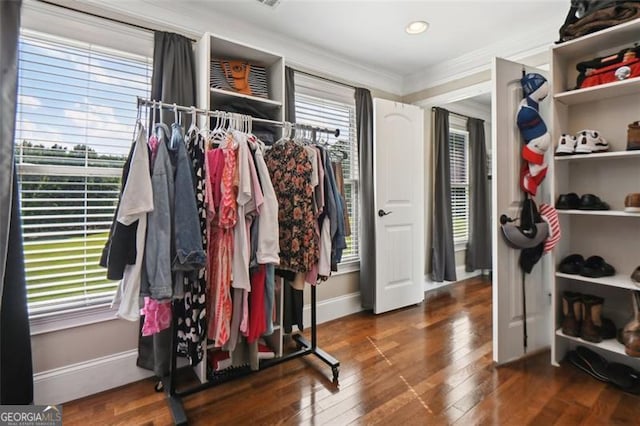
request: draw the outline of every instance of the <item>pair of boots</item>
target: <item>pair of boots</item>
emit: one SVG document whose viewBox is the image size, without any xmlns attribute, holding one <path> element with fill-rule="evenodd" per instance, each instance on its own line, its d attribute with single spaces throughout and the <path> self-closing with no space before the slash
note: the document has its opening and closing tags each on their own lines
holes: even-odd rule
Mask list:
<svg viewBox="0 0 640 426">
<path fill-rule="evenodd" d="M 635 357 L 640 357 L 640 291 L 632 291 L 632 299 L 634 315 L 633 319 L 626 324 L 621 333 L 620 340 L 625 347 L 626 354 Z"/>
<path fill-rule="evenodd" d="M 604 302 L 603 298 L 597 296 L 573 292 L 565 291 L 562 297 L 563 320 L 562 321 L 562 332 L 566 335 L 574 337 L 579 337 L 589 342 L 598 343 L 605 339 L 616 338 L 616 328 L 612 321 L 606 318 L 602 317 L 602 310 Z"/>
</svg>

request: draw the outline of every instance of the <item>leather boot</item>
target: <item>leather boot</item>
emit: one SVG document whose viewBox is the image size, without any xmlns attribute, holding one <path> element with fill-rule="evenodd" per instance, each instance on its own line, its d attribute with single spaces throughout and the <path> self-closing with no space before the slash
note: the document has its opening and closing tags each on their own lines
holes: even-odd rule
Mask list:
<svg viewBox="0 0 640 426">
<path fill-rule="evenodd" d="M 582 323 L 580 329 L 580 337 L 584 340 L 591 342 L 598 343 L 602 341 L 601 329 L 602 323 L 601 315 L 604 301 L 602 298 L 591 295 L 584 295 L 582 299 Z"/>
<path fill-rule="evenodd" d="M 574 337 L 578 337 L 580 334 L 580 327 L 582 315 L 582 308 L 581 304 L 582 294 L 566 291 L 562 295 L 562 310 L 563 314 L 562 325 L 562 332 L 566 335 Z"/>
<path fill-rule="evenodd" d="M 632 299 L 634 316 L 632 320 L 625 325 L 622 332 L 622 339 L 625 349 L 626 354 L 635 357 L 640 357 L 640 291 L 632 291 Z"/>
</svg>

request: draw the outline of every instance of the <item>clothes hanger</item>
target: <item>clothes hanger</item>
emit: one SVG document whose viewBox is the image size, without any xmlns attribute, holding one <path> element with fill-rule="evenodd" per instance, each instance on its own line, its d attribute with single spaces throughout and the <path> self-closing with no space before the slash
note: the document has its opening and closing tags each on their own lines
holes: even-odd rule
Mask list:
<svg viewBox="0 0 640 426">
<path fill-rule="evenodd" d="M 190 133 L 194 131 L 197 132 L 198 130 L 198 128 L 196 124 L 197 115 L 196 114 L 196 110 L 195 106 L 191 106 L 191 124 L 187 133 Z"/>
</svg>

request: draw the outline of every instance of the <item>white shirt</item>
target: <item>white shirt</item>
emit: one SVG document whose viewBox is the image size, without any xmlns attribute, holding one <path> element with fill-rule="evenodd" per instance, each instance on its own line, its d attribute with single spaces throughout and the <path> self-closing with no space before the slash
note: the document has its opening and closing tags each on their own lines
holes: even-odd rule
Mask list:
<svg viewBox="0 0 640 426">
<path fill-rule="evenodd" d="M 117 221 L 125 225 L 132 225 L 137 219 L 138 223 L 136 235 L 136 259 L 134 265 L 126 265 L 119 288 L 114 299 L 113 304 L 121 303 L 116 316 L 131 321 L 137 321 L 140 316 L 139 296 L 141 276 L 145 246 L 147 223 L 147 213 L 154 210 L 148 150 L 145 135 L 145 129 L 141 127 L 138 135 L 131 162 L 129 174 L 122 194 L 117 216 Z"/>
</svg>

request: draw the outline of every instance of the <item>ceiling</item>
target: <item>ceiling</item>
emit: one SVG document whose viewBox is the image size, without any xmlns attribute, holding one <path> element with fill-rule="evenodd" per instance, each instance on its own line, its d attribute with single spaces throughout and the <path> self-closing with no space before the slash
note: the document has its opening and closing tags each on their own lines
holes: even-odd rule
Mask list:
<svg viewBox="0 0 640 426">
<path fill-rule="evenodd" d="M 408 75 L 442 62 L 509 39 L 526 41 L 528 36 L 536 37 L 538 32 L 546 30 L 551 26 L 557 32 L 567 13 L 569 4 L 568 0 L 524 1 L 520 0 L 502 1 L 477 0 L 473 1 L 333 1 L 283 0 L 274 8 L 263 5 L 256 0 L 218 1 L 207 2 L 206 14 L 222 14 L 243 20 L 259 28 L 266 29 L 361 63 L 403 76 Z M 421 35 L 408 35 L 405 31 L 406 24 L 414 20 L 423 20 L 430 23 L 429 29 Z M 193 0 L 186 2 L 192 5 L 202 5 L 202 1 Z"/>
<path fill-rule="evenodd" d="M 295 66 L 301 65 L 312 70 L 342 77 L 346 80 L 400 94 L 412 93 L 441 83 L 452 75 L 468 75 L 482 67 L 487 68 L 493 56 L 519 59 L 518 53 L 536 50 L 538 54 L 557 39 L 558 29 L 564 21 L 570 2 L 566 0 L 511 0 L 507 1 L 477 0 L 473 1 L 333 0 L 283 0 L 275 7 L 266 6 L 255 0 L 52 0 L 84 6 L 88 4 L 126 16 L 135 17 L 141 22 L 151 22 L 178 30 L 188 28 L 195 39 L 206 30 L 283 54 Z M 431 27 L 421 35 L 407 35 L 405 26 L 412 20 L 426 20 Z"/>
</svg>

